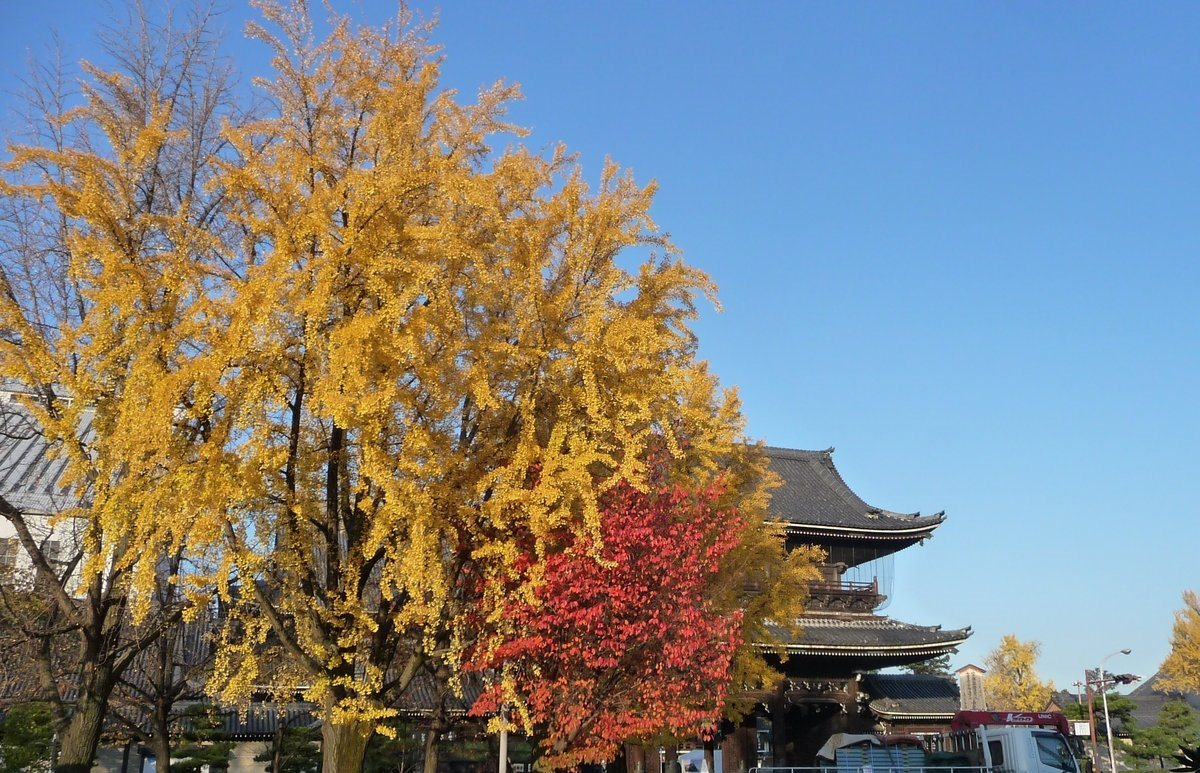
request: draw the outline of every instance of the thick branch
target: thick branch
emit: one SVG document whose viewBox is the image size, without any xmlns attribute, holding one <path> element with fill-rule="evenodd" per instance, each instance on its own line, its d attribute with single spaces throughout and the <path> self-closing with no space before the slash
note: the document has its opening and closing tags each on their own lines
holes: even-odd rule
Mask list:
<svg viewBox="0 0 1200 773">
<path fill-rule="evenodd" d="M 245 579 L 251 590 L 257 603 L 277 637 L 287 651 L 312 673 L 321 673 L 325 670 L 320 662 L 302 649 L 297 641 L 285 625 L 281 615 L 259 584 L 248 574 Z M 232 524 L 226 521 L 225 528 L 227 540 L 231 548 L 236 551 L 240 546 Z"/>
<path fill-rule="evenodd" d="M 75 623 L 80 625 L 84 622 L 75 603 L 68 594 L 31 533 L 23 513 L 12 505 L 6 498 L 0 495 L 0 515 L 7 519 L 14 527 L 21 543 L 34 566 L 38 575 L 50 589 L 63 614 Z"/>
</svg>

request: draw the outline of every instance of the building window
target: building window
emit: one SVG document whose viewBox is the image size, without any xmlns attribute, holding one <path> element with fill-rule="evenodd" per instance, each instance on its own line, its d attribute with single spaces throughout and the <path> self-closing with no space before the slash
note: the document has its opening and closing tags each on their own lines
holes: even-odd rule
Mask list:
<svg viewBox="0 0 1200 773">
<path fill-rule="evenodd" d="M 17 564 L 18 551 L 20 550 L 20 546 L 18 538 L 14 537 L 8 537 L 4 538 L 0 538 L 0 568 L 14 568 Z"/>
</svg>

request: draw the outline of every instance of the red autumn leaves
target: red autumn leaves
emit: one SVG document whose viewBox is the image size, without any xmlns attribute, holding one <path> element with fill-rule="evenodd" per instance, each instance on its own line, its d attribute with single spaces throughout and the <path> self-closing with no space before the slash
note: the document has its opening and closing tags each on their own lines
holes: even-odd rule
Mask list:
<svg viewBox="0 0 1200 773">
<path fill-rule="evenodd" d="M 722 559 L 735 547 L 742 530 L 738 516 L 718 506 L 723 489 L 718 483 L 697 492 L 672 484 L 644 493 L 623 482 L 604 496 L 599 541 L 567 537 L 546 560 L 544 582 L 533 587 L 534 603 L 522 599 L 521 586 L 530 582 L 528 575 L 514 580 L 504 616 L 517 633 L 509 636 L 487 657 L 475 654 L 472 668 L 512 674 L 516 693 L 525 704 L 532 732 L 548 759 L 555 767 L 585 760 L 611 759 L 622 742 L 664 733 L 690 735 L 718 720 L 729 685 L 731 660 L 740 641 L 741 612 L 720 606 L 711 592 L 721 570 Z M 487 691 L 472 711 L 476 714 L 494 713 L 504 698 L 499 684 Z"/>
</svg>

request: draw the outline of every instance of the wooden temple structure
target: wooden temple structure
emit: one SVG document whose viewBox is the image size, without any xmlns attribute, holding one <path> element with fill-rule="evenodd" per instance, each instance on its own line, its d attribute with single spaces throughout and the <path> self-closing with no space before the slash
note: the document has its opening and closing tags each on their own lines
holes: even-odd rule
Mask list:
<svg viewBox="0 0 1200 773">
<path fill-rule="evenodd" d="M 780 666 L 786 678 L 760 704 L 756 716 L 727 736 L 723 745 L 724 773 L 736 773 L 754 766 L 811 766 L 816 751 L 833 732 L 871 732 L 896 720 L 882 715 L 912 688 L 921 689 L 914 679 L 870 679 L 875 670 L 915 663 L 951 653 L 970 636 L 970 628 L 948 630 L 894 620 L 879 613 L 886 596 L 877 575 L 865 580 L 862 571 L 903 549 L 924 542 L 944 520 L 944 512 L 928 515 L 899 513 L 868 505 L 847 485 L 832 462 L 833 449 L 814 451 L 767 447 L 770 466 L 783 482 L 772 494 L 771 514 L 784 522 L 787 546 L 818 545 L 826 551 L 821 580 L 813 585 L 800 636 L 787 643 L 788 657 Z M 934 687 L 944 693 L 947 680 L 940 679 Z"/>
</svg>

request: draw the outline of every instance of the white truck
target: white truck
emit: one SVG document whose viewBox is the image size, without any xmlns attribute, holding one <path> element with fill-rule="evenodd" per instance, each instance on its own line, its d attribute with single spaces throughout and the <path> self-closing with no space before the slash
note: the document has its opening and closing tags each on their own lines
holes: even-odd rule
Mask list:
<svg viewBox="0 0 1200 773">
<path fill-rule="evenodd" d="M 950 731 L 934 735 L 835 735 L 820 749 L 816 766 L 809 768 L 756 768 L 750 773 L 1081 773 L 1068 739 L 1069 726 L 1065 717 L 1058 713 L 991 711 L 960 711 L 954 715 Z"/>
<path fill-rule="evenodd" d="M 984 768 L 993 773 L 1081 773 L 1068 739 L 1070 727 L 1062 713 L 990 711 L 960 711 L 953 718 L 951 731 L 938 737 L 934 743 L 942 748 L 927 755 L 929 766 L 954 767 L 954 763 L 961 761 L 969 766 Z"/>
</svg>

